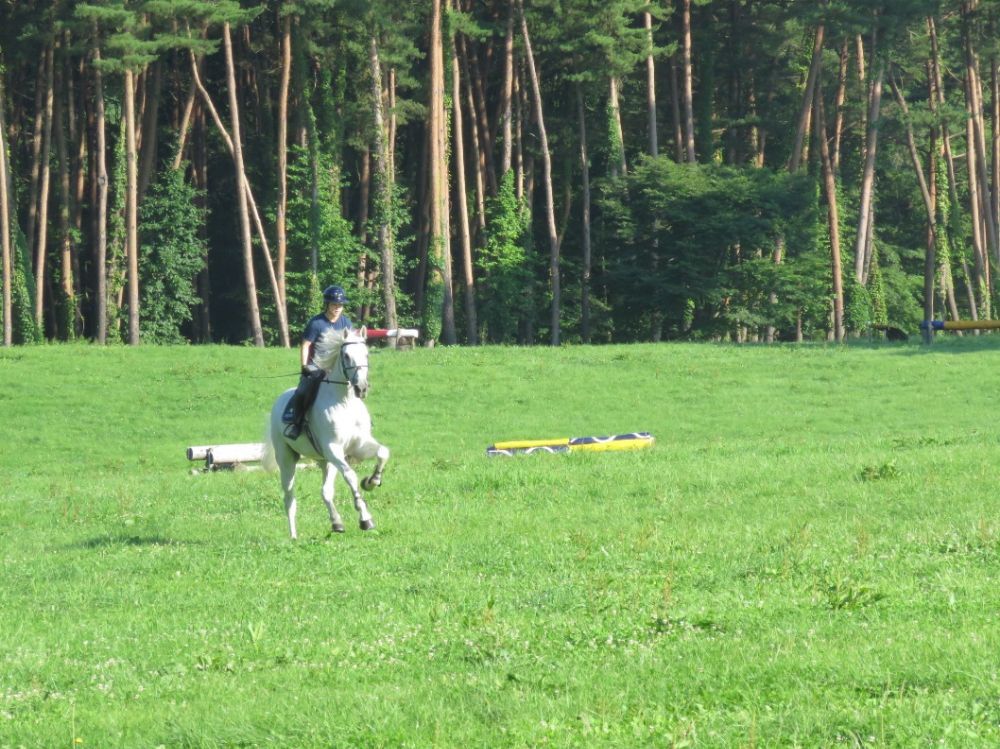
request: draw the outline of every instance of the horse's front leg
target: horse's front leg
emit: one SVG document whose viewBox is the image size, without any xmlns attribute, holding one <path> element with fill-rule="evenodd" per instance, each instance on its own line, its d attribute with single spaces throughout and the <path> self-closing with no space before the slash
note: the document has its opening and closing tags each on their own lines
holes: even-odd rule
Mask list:
<svg viewBox="0 0 1000 749">
<path fill-rule="evenodd" d="M 334 465 L 328 462 L 323 462 L 323 466 L 324 477 L 322 489 L 322 498 L 327 507 L 331 523 L 332 532 L 337 533 L 342 533 L 346 531 L 341 518 L 334 504 L 336 470 Z"/>
<path fill-rule="evenodd" d="M 343 476 L 353 495 L 355 508 L 359 514 L 359 522 L 361 530 L 370 530 L 375 528 L 375 523 L 360 492 L 357 475 L 347 460 L 343 447 L 339 445 L 330 445 L 325 448 L 327 461 L 332 463 Z"/>
<path fill-rule="evenodd" d="M 376 464 L 375 469 L 372 475 L 362 480 L 361 484 L 363 489 L 370 490 L 381 485 L 383 471 L 390 456 L 390 452 L 388 448 L 372 440 L 370 444 L 374 451 L 374 455 L 376 458 Z M 366 454 L 365 459 L 371 457 L 371 455 Z"/>
</svg>

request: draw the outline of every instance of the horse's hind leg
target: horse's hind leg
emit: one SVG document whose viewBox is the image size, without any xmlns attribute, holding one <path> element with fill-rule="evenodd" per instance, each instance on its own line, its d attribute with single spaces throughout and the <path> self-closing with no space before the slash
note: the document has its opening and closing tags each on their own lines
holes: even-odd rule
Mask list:
<svg viewBox="0 0 1000 749">
<path fill-rule="evenodd" d="M 359 522 L 361 530 L 369 530 L 374 529 L 375 523 L 359 490 L 358 477 L 347 461 L 343 447 L 339 445 L 332 445 L 324 450 L 328 462 L 332 463 L 344 478 L 352 493 L 354 500 L 354 505 L 359 514 Z"/>
<path fill-rule="evenodd" d="M 372 475 L 362 480 L 361 485 L 365 490 L 370 490 L 381 485 L 383 471 L 390 456 L 390 452 L 388 448 L 372 439 L 367 448 L 374 448 L 374 455 L 376 458 L 376 464 L 375 469 Z M 365 459 L 372 456 L 367 454 L 369 450 L 365 449 Z"/>
<path fill-rule="evenodd" d="M 284 495 L 284 500 L 290 535 L 293 540 L 297 539 L 296 517 L 297 511 L 297 504 L 294 490 L 297 456 L 284 444 L 279 435 L 280 445 L 276 445 L 275 456 L 279 467 L 281 484 Z"/>
<path fill-rule="evenodd" d="M 333 464 L 325 461 L 322 465 L 324 476 L 322 490 L 322 498 L 327 507 L 331 523 L 332 532 L 339 533 L 346 532 L 341 518 L 334 504 L 335 488 L 336 469 Z"/>
</svg>

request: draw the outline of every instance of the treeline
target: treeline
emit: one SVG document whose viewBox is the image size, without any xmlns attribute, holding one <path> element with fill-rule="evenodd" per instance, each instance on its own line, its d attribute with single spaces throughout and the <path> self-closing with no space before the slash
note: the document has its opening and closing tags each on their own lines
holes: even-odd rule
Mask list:
<svg viewBox="0 0 1000 749">
<path fill-rule="evenodd" d="M 4 344 L 85 338 L 100 342 L 243 342 L 289 346 L 331 282 L 347 287 L 354 321 L 382 327 L 419 326 L 426 338 L 448 343 L 560 343 L 694 338 L 745 341 L 833 339 L 887 325 L 913 330 L 922 318 L 991 318 L 1000 256 L 1000 2 L 993 0 L 492 0 L 234 2 L 230 0 L 113 0 L 85 3 L 0 1 L 0 217 Z"/>
</svg>

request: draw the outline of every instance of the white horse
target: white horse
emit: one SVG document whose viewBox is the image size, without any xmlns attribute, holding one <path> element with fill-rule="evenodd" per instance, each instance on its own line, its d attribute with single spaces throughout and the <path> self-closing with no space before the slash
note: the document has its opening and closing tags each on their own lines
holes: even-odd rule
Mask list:
<svg viewBox="0 0 1000 749">
<path fill-rule="evenodd" d="M 313 361 L 326 372 L 314 402 L 309 410 L 303 431 L 295 440 L 284 436 L 283 412 L 295 389 L 288 389 L 279 397 L 272 408 L 267 424 L 262 463 L 266 470 L 279 469 L 291 538 L 297 538 L 294 484 L 297 460 L 300 456 L 316 460 L 324 471 L 322 498 L 328 509 L 333 533 L 344 533 L 344 526 L 334 503 L 335 469 L 340 472 L 351 490 L 362 530 L 372 530 L 375 524 L 359 489 L 358 477 L 349 463 L 374 458 L 378 459 L 374 473 L 361 481 L 362 488 L 369 490 L 381 484 L 382 473 L 389 456 L 389 450 L 372 437 L 370 415 L 363 401 L 368 391 L 368 352 L 363 331 L 327 331 L 316 343 Z"/>
</svg>

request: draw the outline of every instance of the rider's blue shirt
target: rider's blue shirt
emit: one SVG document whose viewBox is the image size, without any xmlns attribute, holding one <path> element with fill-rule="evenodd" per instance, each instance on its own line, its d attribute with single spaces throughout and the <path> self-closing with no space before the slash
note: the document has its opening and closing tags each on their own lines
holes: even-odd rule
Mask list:
<svg viewBox="0 0 1000 749">
<path fill-rule="evenodd" d="M 313 344 L 317 341 L 322 334 L 328 330 L 338 330 L 349 329 L 353 327 L 351 320 L 346 314 L 342 314 L 335 322 L 330 322 L 322 312 L 310 319 L 305 328 L 303 334 L 303 339 Z M 312 359 L 312 353 L 310 353 L 310 362 Z"/>
</svg>

